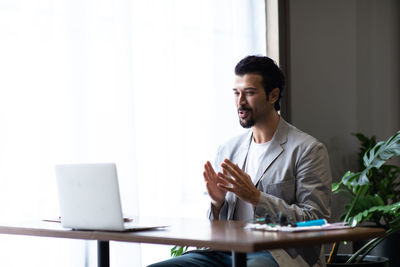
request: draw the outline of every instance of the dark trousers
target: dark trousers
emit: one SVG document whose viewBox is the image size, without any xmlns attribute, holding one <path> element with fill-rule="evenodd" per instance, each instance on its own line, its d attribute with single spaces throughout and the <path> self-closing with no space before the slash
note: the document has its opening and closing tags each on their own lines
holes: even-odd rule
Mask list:
<svg viewBox="0 0 400 267">
<path fill-rule="evenodd" d="M 197 267 L 228 267 L 232 266 L 232 257 L 230 253 L 223 252 L 217 251 L 207 251 L 209 250 L 201 251 L 197 250 L 192 252 L 188 252 L 178 257 L 169 259 L 161 262 L 150 265 L 147 267 L 186 267 L 190 266 Z M 247 253 L 247 267 L 280 267 L 268 251 L 262 251 L 260 252 Z"/>
</svg>

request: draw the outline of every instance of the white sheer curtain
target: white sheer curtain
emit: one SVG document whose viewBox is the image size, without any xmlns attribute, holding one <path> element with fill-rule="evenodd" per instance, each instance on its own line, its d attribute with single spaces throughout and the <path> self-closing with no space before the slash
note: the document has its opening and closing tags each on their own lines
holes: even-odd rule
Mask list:
<svg viewBox="0 0 400 267">
<path fill-rule="evenodd" d="M 202 178 L 202 166 L 206 160 L 212 160 L 218 144 L 240 131 L 232 97 L 233 68 L 239 59 L 249 54 L 265 54 L 265 9 L 263 0 L 214 1 L 174 0 L 133 1 L 123 0 L 69 0 L 13 1 L 0 0 L 0 220 L 27 220 L 59 215 L 53 167 L 55 163 L 78 162 L 117 162 L 124 212 L 135 215 L 204 218 L 208 202 Z M 28 237 L 0 236 L 1 266 L 95 266 L 94 248 L 91 242 Z M 157 246 L 111 243 L 111 261 L 113 266 L 140 266 L 169 257 L 169 246 Z"/>
</svg>

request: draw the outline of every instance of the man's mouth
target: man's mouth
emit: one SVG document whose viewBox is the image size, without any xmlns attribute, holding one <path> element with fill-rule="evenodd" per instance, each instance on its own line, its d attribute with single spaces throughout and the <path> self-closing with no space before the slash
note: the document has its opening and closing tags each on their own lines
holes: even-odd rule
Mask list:
<svg viewBox="0 0 400 267">
<path fill-rule="evenodd" d="M 249 108 L 239 108 L 238 110 L 238 114 L 241 119 L 245 119 L 249 114 L 251 111 L 251 109 Z"/>
</svg>

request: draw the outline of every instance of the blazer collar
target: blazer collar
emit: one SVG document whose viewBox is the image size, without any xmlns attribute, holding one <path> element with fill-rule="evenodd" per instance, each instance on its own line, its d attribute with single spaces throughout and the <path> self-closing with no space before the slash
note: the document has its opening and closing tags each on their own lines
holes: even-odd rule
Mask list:
<svg viewBox="0 0 400 267">
<path fill-rule="evenodd" d="M 247 157 L 248 151 L 249 150 L 253 135 L 251 130 L 249 130 L 244 140 L 245 140 L 241 145 L 237 151 L 235 157 L 234 155 L 235 160 L 240 168 L 243 169 L 244 169 L 245 165 L 245 161 Z"/>
<path fill-rule="evenodd" d="M 281 116 L 277 128 L 270 142 L 271 142 L 266 152 L 261 160 L 256 177 L 253 183 L 257 184 L 261 178 L 270 166 L 274 161 L 284 150 L 282 145 L 287 142 L 288 124 Z"/>
</svg>

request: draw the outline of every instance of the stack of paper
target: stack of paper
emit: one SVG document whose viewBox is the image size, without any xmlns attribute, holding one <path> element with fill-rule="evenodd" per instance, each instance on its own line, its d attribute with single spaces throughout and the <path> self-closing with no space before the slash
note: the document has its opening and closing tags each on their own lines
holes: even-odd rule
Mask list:
<svg viewBox="0 0 400 267">
<path fill-rule="evenodd" d="M 342 222 L 339 222 L 335 223 L 327 223 L 323 225 L 307 226 L 296 227 L 290 226 L 283 226 L 270 224 L 248 223 L 245 227 L 245 229 L 255 230 L 266 231 L 272 231 L 293 232 L 311 231 L 322 230 L 332 230 L 341 229 L 352 228 L 352 226 L 347 225 L 347 223 Z"/>
</svg>

